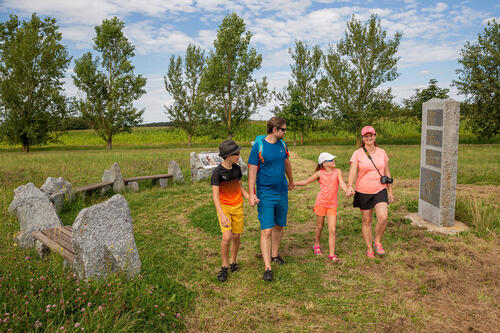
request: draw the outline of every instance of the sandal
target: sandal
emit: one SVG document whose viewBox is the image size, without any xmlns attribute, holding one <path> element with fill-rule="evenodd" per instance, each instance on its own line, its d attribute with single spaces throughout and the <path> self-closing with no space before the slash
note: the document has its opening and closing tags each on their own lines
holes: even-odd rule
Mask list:
<svg viewBox="0 0 500 333">
<path fill-rule="evenodd" d="M 341 259 L 336 255 L 335 254 L 332 256 L 329 255 L 328 258 L 332 263 L 339 263 L 343 260 Z"/>
<path fill-rule="evenodd" d="M 374 251 L 373 250 L 369 250 L 366 252 L 366 256 L 369 258 L 373 259 L 375 258 L 374 253 Z"/>
<path fill-rule="evenodd" d="M 323 254 L 321 250 L 320 246 L 313 246 L 313 253 L 317 255 L 321 255 Z"/>
<path fill-rule="evenodd" d="M 380 244 L 373 242 L 373 246 L 374 250 L 377 255 L 381 256 L 385 255 L 385 250 L 383 249 L 382 244 Z"/>
</svg>

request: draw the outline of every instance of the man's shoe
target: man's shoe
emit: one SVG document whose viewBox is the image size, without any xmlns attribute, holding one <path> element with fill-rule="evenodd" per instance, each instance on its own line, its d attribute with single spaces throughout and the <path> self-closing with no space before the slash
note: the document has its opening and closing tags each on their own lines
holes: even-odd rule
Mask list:
<svg viewBox="0 0 500 333">
<path fill-rule="evenodd" d="M 233 273 L 238 271 L 239 270 L 239 266 L 238 263 L 231 263 L 230 266 L 230 271 Z"/>
<path fill-rule="evenodd" d="M 219 281 L 224 282 L 227 280 L 228 274 L 228 269 L 230 268 L 222 266 L 219 272 L 218 273 L 217 277 Z"/>
<path fill-rule="evenodd" d="M 285 261 L 279 256 L 275 256 L 277 257 L 273 257 L 272 256 L 271 261 L 276 263 L 280 265 L 286 264 L 285 263 Z"/>
<path fill-rule="evenodd" d="M 273 279 L 273 275 L 272 271 L 268 269 L 268 270 L 265 271 L 262 278 L 265 281 L 272 281 Z"/>
</svg>

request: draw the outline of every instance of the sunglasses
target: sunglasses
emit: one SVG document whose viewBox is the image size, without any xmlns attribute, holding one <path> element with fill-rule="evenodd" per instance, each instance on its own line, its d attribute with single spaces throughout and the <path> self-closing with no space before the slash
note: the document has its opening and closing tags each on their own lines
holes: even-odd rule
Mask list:
<svg viewBox="0 0 500 333">
<path fill-rule="evenodd" d="M 286 128 L 278 127 L 276 128 L 284 132 L 286 132 L 287 129 Z"/>
</svg>

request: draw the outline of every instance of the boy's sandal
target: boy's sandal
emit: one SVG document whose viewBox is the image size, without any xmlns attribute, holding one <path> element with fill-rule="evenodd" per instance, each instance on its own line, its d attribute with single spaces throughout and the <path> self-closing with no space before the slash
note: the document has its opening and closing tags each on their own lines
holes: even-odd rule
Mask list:
<svg viewBox="0 0 500 333">
<path fill-rule="evenodd" d="M 373 250 L 369 250 L 366 252 L 366 256 L 369 258 L 373 259 L 375 258 L 374 253 L 374 251 Z"/>
<path fill-rule="evenodd" d="M 333 263 L 340 263 L 342 260 L 336 255 L 330 256 L 329 254 L 328 259 Z"/>
<path fill-rule="evenodd" d="M 320 246 L 313 246 L 313 250 L 314 254 L 318 255 L 322 255 L 323 254 L 321 250 Z"/>
<path fill-rule="evenodd" d="M 385 250 L 383 249 L 382 244 L 380 244 L 373 242 L 373 247 L 376 254 L 381 256 L 385 255 Z"/>
</svg>

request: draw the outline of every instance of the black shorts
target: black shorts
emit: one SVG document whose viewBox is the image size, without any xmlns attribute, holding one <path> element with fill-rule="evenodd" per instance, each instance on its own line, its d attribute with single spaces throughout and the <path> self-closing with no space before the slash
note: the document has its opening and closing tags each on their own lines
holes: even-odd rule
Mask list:
<svg viewBox="0 0 500 333">
<path fill-rule="evenodd" d="M 379 192 L 375 194 L 368 194 L 360 193 L 356 191 L 354 197 L 353 203 L 353 207 L 358 207 L 363 210 L 368 210 L 373 208 L 377 203 L 384 202 L 388 203 L 388 198 L 387 189 L 384 189 Z"/>
</svg>

